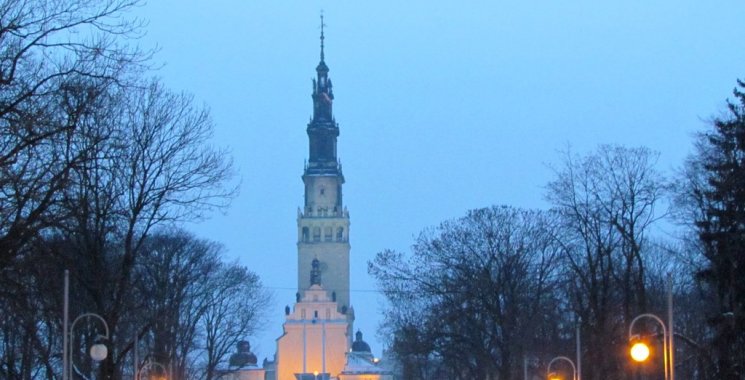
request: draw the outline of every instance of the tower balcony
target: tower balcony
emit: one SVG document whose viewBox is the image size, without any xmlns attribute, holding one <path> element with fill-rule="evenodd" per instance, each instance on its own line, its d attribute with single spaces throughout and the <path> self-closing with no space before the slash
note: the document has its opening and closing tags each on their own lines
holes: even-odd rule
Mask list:
<svg viewBox="0 0 745 380">
<path fill-rule="evenodd" d="M 322 213 L 314 217 L 312 212 L 303 213 L 298 208 L 298 243 L 348 243 L 349 239 L 348 231 L 349 227 L 349 214 L 346 209 L 340 210 L 331 215 Z"/>
<path fill-rule="evenodd" d="M 311 161 L 310 163 L 306 162 L 304 166 L 304 175 L 317 176 L 342 176 L 342 166 L 340 162 L 336 161 Z"/>
<path fill-rule="evenodd" d="M 311 207 L 307 207 L 304 211 L 298 208 L 298 218 L 349 218 L 349 213 L 346 207 L 342 208 L 337 206 L 332 209 L 326 208 L 319 208 L 315 210 Z"/>
</svg>

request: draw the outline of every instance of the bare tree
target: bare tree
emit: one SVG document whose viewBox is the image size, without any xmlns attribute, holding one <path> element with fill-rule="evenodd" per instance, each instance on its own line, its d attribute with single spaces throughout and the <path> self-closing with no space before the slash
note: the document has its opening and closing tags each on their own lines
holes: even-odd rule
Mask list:
<svg viewBox="0 0 745 380">
<path fill-rule="evenodd" d="M 648 246 L 655 252 L 645 255 L 645 261 L 649 307 L 649 311 L 660 316 L 667 315 L 668 275 L 672 273 L 674 308 L 675 361 L 675 374 L 677 378 L 692 379 L 716 379 L 715 366 L 707 338 L 711 336 L 712 332 L 708 323 L 708 310 L 715 309 L 715 300 L 707 295 L 705 290 L 692 274 L 698 266 L 694 266 L 686 257 L 692 250 L 685 244 L 672 244 L 670 240 L 652 240 Z"/>
<path fill-rule="evenodd" d="M 143 255 L 143 246 L 155 227 L 203 218 L 210 210 L 226 207 L 236 191 L 231 182 L 232 164 L 226 152 L 209 146 L 213 126 L 206 107 L 195 105 L 191 96 L 167 91 L 157 80 L 142 80 L 149 55 L 122 43 L 140 33 L 141 22 L 126 18 L 126 12 L 139 4 L 139 0 L 42 0 L 36 1 L 0 0 L 0 274 L 0 311 L 9 313 L 2 326 L 3 350 L 0 354 L 0 374 L 11 378 L 52 377 L 59 364 L 53 353 L 60 347 L 54 336 L 59 336 L 59 285 L 62 268 L 71 268 L 72 285 L 71 314 L 90 311 L 103 315 L 112 331 L 110 355 L 101 367 L 101 373 L 112 379 L 120 377 L 125 358 L 133 347 L 133 337 L 141 331 L 147 304 L 134 290 L 137 266 Z"/>
<path fill-rule="evenodd" d="M 594 153 L 581 157 L 566 152 L 560 166 L 555 169 L 556 178 L 548 184 L 547 197 L 560 217 L 562 227 L 557 238 L 564 247 L 564 264 L 567 271 L 567 295 L 573 310 L 581 318 L 587 362 L 592 364 L 585 367 L 584 377 L 591 379 L 623 378 L 626 359 L 621 348 L 608 350 L 608 342 L 625 343 L 625 326 L 635 314 L 647 311 L 648 303 L 646 297 L 644 256 L 647 237 L 653 224 L 666 214 L 659 211 L 666 185 L 663 176 L 654 168 L 658 155 L 646 148 L 629 148 L 611 145 L 601 145 Z"/>
<path fill-rule="evenodd" d="M 92 310 L 104 316 L 112 329 L 113 341 L 118 347 L 104 363 L 102 371 L 110 375 L 120 371 L 142 321 L 133 319 L 137 315 L 129 312 L 145 307 L 144 300 L 132 293 L 136 267 L 143 254 L 143 246 L 154 227 L 199 218 L 209 209 L 226 207 L 235 190 L 229 183 L 232 173 L 231 162 L 226 152 L 212 148 L 209 144 L 212 128 L 208 112 L 202 107 L 193 106 L 191 96 L 168 92 L 155 80 L 141 86 L 124 89 L 113 88 L 97 96 L 97 107 L 83 119 L 73 141 L 86 151 L 86 161 L 70 170 L 59 211 L 60 215 L 69 216 L 54 230 L 74 247 L 67 259 L 74 262 L 73 278 L 80 283 Z"/>
<path fill-rule="evenodd" d="M 14 271 L 6 271 L 3 275 L 7 281 L 20 285 L 13 293 L 13 297 L 0 297 L 0 378 L 9 380 L 38 378 L 43 379 L 53 379 L 61 362 L 58 349 L 61 345 L 60 314 L 62 299 L 59 285 L 43 280 L 57 273 L 61 282 L 62 274 L 58 267 L 59 263 L 53 260 L 29 258 L 18 261 Z"/>
<path fill-rule="evenodd" d="M 138 292 L 147 304 L 144 319 L 145 323 L 140 330 L 142 337 L 140 350 L 171 368 L 173 377 L 187 379 L 214 378 L 216 367 L 221 364 L 229 350 L 239 341 L 253 334 L 257 325 L 262 321 L 263 313 L 269 302 L 268 294 L 255 274 L 236 264 L 226 264 L 221 260 L 222 247 L 218 244 L 197 238 L 183 231 L 170 229 L 161 231 L 147 238 L 143 251 L 144 256 L 137 266 Z"/>
<path fill-rule="evenodd" d="M 203 376 L 198 379 L 212 380 L 219 377 L 217 370 L 219 365 L 224 364 L 228 354 L 236 345 L 240 341 L 255 333 L 257 328 L 263 320 L 264 312 L 270 302 L 270 296 L 262 287 L 259 279 L 256 275 L 245 268 L 236 264 L 224 264 L 219 270 L 215 272 L 208 284 L 204 313 L 199 324 L 204 350 L 199 353 Z"/>
<path fill-rule="evenodd" d="M 69 216 L 61 212 L 63 193 L 69 183 L 71 171 L 87 160 L 89 152 L 75 142 L 82 120 L 95 106 L 97 95 L 114 86 L 126 85 L 131 76 L 144 67 L 149 55 L 122 43 L 125 38 L 137 37 L 141 22 L 126 17 L 126 13 L 139 2 L 131 0 L 90 0 L 32 1 L 6 0 L 0 2 L 0 310 L 4 317 L 0 339 L 4 343 L 0 363 L 0 377 L 9 379 L 52 378 L 60 360 L 58 353 L 61 323 L 59 314 L 61 267 L 65 266 L 47 235 Z"/>
<path fill-rule="evenodd" d="M 65 186 L 70 170 L 84 159 L 83 154 L 68 142 L 78 125 L 75 115 L 60 109 L 70 86 L 85 79 L 96 83 L 97 88 L 127 80 L 125 74 L 140 67 L 148 55 L 120 44 L 118 36 L 135 37 L 140 24 L 123 17 L 124 13 L 137 4 L 138 0 L 103 0 L 31 1 L 5 0 L 0 3 L 0 270 L 10 265 L 23 246 L 56 220 L 55 214 L 48 211 L 59 201 L 60 190 Z M 84 103 L 78 111 L 89 105 Z"/>
<path fill-rule="evenodd" d="M 235 192 L 235 188 L 228 184 L 232 174 L 232 163 L 225 151 L 213 149 L 209 144 L 212 131 L 212 122 L 206 109 L 194 106 L 192 98 L 188 95 L 171 93 L 164 89 L 160 83 L 154 81 L 137 91 L 129 91 L 126 96 L 125 113 L 118 138 L 114 143 L 118 150 L 117 161 L 111 167 L 115 187 L 123 196 L 115 198 L 115 208 L 123 215 L 121 225 L 116 226 L 122 240 L 121 255 L 121 271 L 115 282 L 114 304 L 121 303 L 127 290 L 132 268 L 145 238 L 151 229 L 158 224 L 181 221 L 202 217 L 206 211 L 215 208 L 225 208 Z M 118 320 L 120 309 L 111 314 L 112 321 Z"/>
<path fill-rule="evenodd" d="M 380 252 L 369 266 L 369 270 L 385 293 L 389 303 L 385 323 L 394 337 L 393 348 L 404 363 L 415 367 L 403 369 L 410 374 L 421 373 L 421 366 L 409 359 L 428 359 L 427 365 L 437 365 L 443 378 L 466 379 L 516 378 L 522 371 L 522 361 L 525 354 L 537 354 L 538 348 L 560 340 L 555 325 L 561 320 L 558 299 L 555 290 L 557 282 L 559 246 L 554 243 L 551 218 L 547 213 L 500 207 L 471 210 L 466 217 L 442 223 L 437 229 L 423 232 L 416 241 L 411 259 L 391 251 Z"/>
</svg>

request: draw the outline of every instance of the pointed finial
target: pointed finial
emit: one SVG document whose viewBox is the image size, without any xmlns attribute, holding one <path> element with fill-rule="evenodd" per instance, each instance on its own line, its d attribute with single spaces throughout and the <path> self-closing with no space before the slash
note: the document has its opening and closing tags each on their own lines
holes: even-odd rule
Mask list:
<svg viewBox="0 0 745 380">
<path fill-rule="evenodd" d="M 321 20 L 321 33 L 320 37 L 321 47 L 320 57 L 321 61 L 324 61 L 324 41 L 325 37 L 324 36 L 324 28 L 325 26 L 324 21 L 323 10 L 321 10 L 320 18 Z"/>
</svg>

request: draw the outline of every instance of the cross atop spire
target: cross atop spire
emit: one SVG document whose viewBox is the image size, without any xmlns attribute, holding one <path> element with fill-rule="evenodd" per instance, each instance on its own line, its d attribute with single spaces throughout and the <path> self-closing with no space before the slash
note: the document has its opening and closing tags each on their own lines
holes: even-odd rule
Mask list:
<svg viewBox="0 0 745 380">
<path fill-rule="evenodd" d="M 321 48 L 320 57 L 321 61 L 324 61 L 324 38 L 325 40 L 324 33 L 324 27 L 326 26 L 324 22 L 323 10 L 321 10 L 320 18 L 321 20 L 320 29 L 321 27 L 320 44 Z"/>
</svg>

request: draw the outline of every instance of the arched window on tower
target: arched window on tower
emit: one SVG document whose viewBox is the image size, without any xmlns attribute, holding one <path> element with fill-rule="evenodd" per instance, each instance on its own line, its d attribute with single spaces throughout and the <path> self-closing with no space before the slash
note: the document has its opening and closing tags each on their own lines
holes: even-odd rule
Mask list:
<svg viewBox="0 0 745 380">
<path fill-rule="evenodd" d="M 302 240 L 303 242 L 307 242 L 310 240 L 309 233 L 310 235 L 309 228 L 307 227 L 303 227 L 302 230 Z"/>
<path fill-rule="evenodd" d="M 343 241 L 344 235 L 344 228 L 342 227 L 338 227 L 336 234 L 336 240 L 339 241 Z"/>
<path fill-rule="evenodd" d="M 315 242 L 319 242 L 321 238 L 321 231 L 320 227 L 314 227 L 313 232 L 313 241 Z"/>
<path fill-rule="evenodd" d="M 324 240 L 328 242 L 332 241 L 332 227 L 325 227 L 324 232 Z"/>
</svg>

